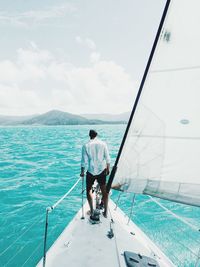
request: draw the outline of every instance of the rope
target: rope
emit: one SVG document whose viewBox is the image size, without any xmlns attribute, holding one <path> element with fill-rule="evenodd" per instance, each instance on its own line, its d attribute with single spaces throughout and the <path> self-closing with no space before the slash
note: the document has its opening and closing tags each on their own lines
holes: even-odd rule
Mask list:
<svg viewBox="0 0 200 267">
<path fill-rule="evenodd" d="M 26 230 L 12 243 L 3 251 L 0 253 L 0 257 L 1 256 L 10 248 L 22 237 L 36 224 L 41 221 L 41 220 L 43 216 L 40 216 L 39 220 L 38 220 L 35 222 Z"/>
<path fill-rule="evenodd" d="M 199 232 L 200 229 L 183 218 L 174 213 L 170 210 L 164 206 L 158 201 L 150 196 L 148 196 L 149 198 L 163 209 L 176 218 L 187 225 L 194 230 Z"/>
<path fill-rule="evenodd" d="M 66 194 L 62 197 L 52 206 L 51 207 L 52 210 L 56 208 L 64 199 L 65 198 L 67 197 L 76 186 L 82 178 L 80 177 L 77 181 L 69 190 Z"/>
</svg>

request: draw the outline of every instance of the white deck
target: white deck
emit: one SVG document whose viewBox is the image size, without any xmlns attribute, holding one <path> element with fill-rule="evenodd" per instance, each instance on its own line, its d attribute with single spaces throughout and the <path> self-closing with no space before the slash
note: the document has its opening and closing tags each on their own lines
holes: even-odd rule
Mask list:
<svg viewBox="0 0 200 267">
<path fill-rule="evenodd" d="M 49 250 L 47 254 L 46 263 L 46 267 L 62 267 L 66 266 L 75 267 L 116 267 L 118 266 L 125 267 L 126 265 L 123 254 L 125 250 L 156 258 L 161 267 L 174 266 L 171 262 L 149 239 L 131 220 L 128 226 L 127 223 L 128 219 L 118 207 L 116 211 L 114 210 L 115 204 L 110 200 L 109 204 L 109 208 L 110 212 L 108 217 L 106 220 L 101 214 L 101 223 L 93 225 L 89 222 L 89 217 L 87 214 L 84 220 L 81 220 L 81 209 L 77 214 Z M 106 236 L 110 228 L 111 214 L 114 221 L 112 225 L 114 232 L 114 236 L 111 240 Z M 39 261 L 38 267 L 42 267 L 42 261 Z M 87 204 L 85 206 L 85 211 L 89 210 Z"/>
</svg>

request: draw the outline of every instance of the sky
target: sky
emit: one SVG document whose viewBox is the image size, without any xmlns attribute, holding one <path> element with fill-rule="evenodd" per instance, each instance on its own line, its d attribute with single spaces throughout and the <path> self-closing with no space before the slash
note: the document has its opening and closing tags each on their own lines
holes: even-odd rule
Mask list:
<svg viewBox="0 0 200 267">
<path fill-rule="evenodd" d="M 0 57 L 0 115 L 28 115 L 42 113 L 56 109 L 76 114 L 94 113 L 108 113 L 117 114 L 131 110 L 147 61 L 163 10 L 165 4 L 165 0 L 64 0 L 14 0 L 0 0 L 0 27 L 1 35 L 0 40 L 1 44 Z"/>
</svg>

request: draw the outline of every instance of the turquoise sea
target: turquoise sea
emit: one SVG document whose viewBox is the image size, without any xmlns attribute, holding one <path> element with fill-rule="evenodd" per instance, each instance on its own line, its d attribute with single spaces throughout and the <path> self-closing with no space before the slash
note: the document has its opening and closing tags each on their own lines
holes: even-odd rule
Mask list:
<svg viewBox="0 0 200 267">
<path fill-rule="evenodd" d="M 26 266 L 28 267 L 35 266 L 42 256 L 43 250 L 43 244 L 45 211 L 46 207 L 55 203 L 60 197 L 66 193 L 79 177 L 80 167 L 81 146 L 88 140 L 88 131 L 91 126 L 54 126 L 50 127 L 0 127 L 0 266 Z M 146 196 L 137 196 L 132 219 L 149 237 L 155 241 L 177 266 L 194 267 L 197 259 L 198 252 L 200 248 L 200 232 L 192 229 L 187 225 L 175 218 L 152 201 Z M 48 242 L 49 247 L 80 208 L 81 202 L 81 184 L 79 184 L 67 199 L 62 202 L 50 215 Z M 113 163 L 118 150 L 125 127 L 124 125 L 99 125 L 95 126 L 101 138 L 107 141 Z M 200 209 L 163 200 L 159 200 L 163 205 L 192 224 L 200 228 Z M 119 205 L 125 213 L 129 214 L 131 205 L 132 194 L 123 194 L 120 201 Z M 118 193 L 113 191 L 112 198 L 116 201 Z"/>
</svg>

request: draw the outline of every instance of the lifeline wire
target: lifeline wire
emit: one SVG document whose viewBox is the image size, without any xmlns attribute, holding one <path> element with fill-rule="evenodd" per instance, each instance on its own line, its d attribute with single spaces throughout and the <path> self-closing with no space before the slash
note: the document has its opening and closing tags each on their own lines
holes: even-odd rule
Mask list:
<svg viewBox="0 0 200 267">
<path fill-rule="evenodd" d="M 163 209 L 179 220 L 187 225 L 191 228 L 196 231 L 199 231 L 200 230 L 197 226 L 193 225 L 189 222 L 183 218 L 174 213 L 170 210 L 164 206 L 158 201 L 152 197 L 150 196 L 148 196 L 149 198 Z"/>
<path fill-rule="evenodd" d="M 36 248 L 26 260 L 21 267 L 23 267 L 30 259 L 35 253 L 43 244 L 44 243 L 40 243 Z M 50 235 L 53 231 L 53 228 L 49 233 Z M 42 240 L 41 239 L 41 241 L 42 241 Z"/>
<path fill-rule="evenodd" d="M 40 216 L 39 220 L 38 220 L 35 222 L 26 230 L 12 243 L 3 251 L 0 253 L 0 257 L 1 256 L 11 247 L 22 237 L 36 224 L 41 221 L 41 220 L 43 217 L 44 216 Z"/>
</svg>

